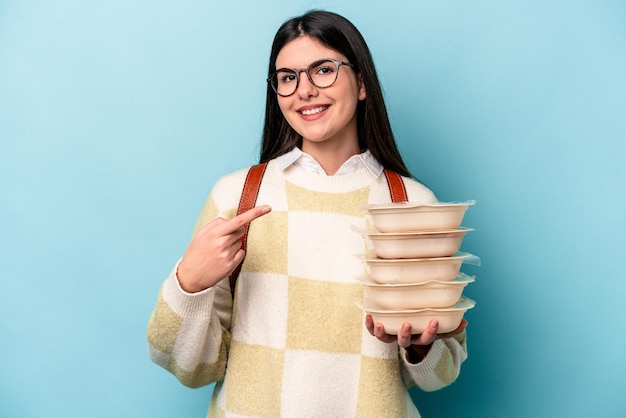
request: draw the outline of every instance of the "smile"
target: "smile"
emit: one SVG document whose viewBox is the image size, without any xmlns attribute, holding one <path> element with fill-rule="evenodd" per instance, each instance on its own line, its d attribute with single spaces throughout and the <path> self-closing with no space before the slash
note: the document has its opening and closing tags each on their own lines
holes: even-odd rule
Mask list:
<svg viewBox="0 0 626 418">
<path fill-rule="evenodd" d="M 309 116 L 318 114 L 326 110 L 330 106 L 320 106 L 315 108 L 302 110 L 300 112 L 302 115 Z"/>
</svg>

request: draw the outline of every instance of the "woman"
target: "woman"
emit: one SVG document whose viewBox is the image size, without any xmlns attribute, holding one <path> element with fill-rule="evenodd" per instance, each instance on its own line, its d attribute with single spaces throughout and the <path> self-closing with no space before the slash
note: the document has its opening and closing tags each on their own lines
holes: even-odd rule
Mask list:
<svg viewBox="0 0 626 418">
<path fill-rule="evenodd" d="M 375 323 L 354 304 L 363 297 L 362 288 L 354 278 L 363 272 L 363 265 L 353 255 L 364 251 L 363 239 L 351 227 L 365 227 L 364 214 L 357 209 L 363 204 L 390 202 L 390 192 L 382 169 L 387 168 L 402 174 L 410 202 L 436 202 L 434 193 L 411 177 L 395 145 L 373 62 L 366 44 L 357 29 L 343 17 L 329 12 L 313 11 L 284 23 L 275 36 L 269 63 L 266 112 L 261 162 L 269 162 L 258 194 L 257 207 L 235 217 L 247 169 L 223 177 L 215 185 L 199 217 L 190 243 L 182 258 L 163 285 L 147 330 L 151 359 L 176 375 L 181 382 L 194 388 L 217 381 L 208 416 L 340 416 L 420 416 L 406 389 L 414 383 L 425 390 L 435 390 L 454 382 L 466 357 L 464 322 L 452 333 L 438 336 L 434 319 L 422 335 L 411 335 L 410 324 L 405 324 L 398 336 L 385 334 L 383 324 Z M 245 257 L 233 297 L 228 278 Z M 246 252 L 241 247 L 240 238 L 249 223 Z"/>
</svg>

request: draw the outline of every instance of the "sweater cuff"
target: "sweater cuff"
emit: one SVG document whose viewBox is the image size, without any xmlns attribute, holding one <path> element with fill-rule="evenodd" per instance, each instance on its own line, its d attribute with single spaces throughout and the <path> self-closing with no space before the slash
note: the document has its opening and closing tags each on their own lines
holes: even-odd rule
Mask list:
<svg viewBox="0 0 626 418">
<path fill-rule="evenodd" d="M 435 368 L 446 349 L 446 344 L 440 339 L 433 343 L 425 358 L 417 364 L 410 363 L 407 359 L 407 349 L 400 347 L 402 361 L 406 367 L 410 368 L 413 372 L 422 375 L 429 375 Z"/>
<path fill-rule="evenodd" d="M 180 259 L 165 281 L 163 287 L 163 297 L 168 304 L 175 312 L 183 317 L 209 317 L 214 299 L 215 291 L 213 287 L 204 290 L 196 293 L 189 293 L 182 289 L 176 275 Z"/>
<path fill-rule="evenodd" d="M 459 374 L 460 364 L 466 357 L 463 349 L 454 338 L 436 340 L 427 355 L 420 363 L 415 364 L 411 364 L 404 358 L 402 359 L 403 365 L 403 376 L 405 383 L 408 386 L 415 384 L 423 390 L 428 392 L 441 389 L 455 381 Z M 404 356 L 406 353 L 400 353 Z"/>
</svg>

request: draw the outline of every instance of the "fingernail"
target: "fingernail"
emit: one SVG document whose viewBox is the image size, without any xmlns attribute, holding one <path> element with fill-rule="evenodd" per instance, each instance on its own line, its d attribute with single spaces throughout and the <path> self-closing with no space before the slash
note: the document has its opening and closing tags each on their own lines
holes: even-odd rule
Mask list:
<svg viewBox="0 0 626 418">
<path fill-rule="evenodd" d="M 410 332 L 410 326 L 408 324 L 404 324 L 402 327 L 402 331 L 405 332 Z"/>
</svg>

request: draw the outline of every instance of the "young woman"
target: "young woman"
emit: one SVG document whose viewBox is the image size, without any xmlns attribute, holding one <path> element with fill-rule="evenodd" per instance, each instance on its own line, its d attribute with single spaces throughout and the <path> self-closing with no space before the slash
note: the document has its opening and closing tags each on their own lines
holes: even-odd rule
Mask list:
<svg viewBox="0 0 626 418">
<path fill-rule="evenodd" d="M 364 204 L 390 202 L 390 192 L 383 168 L 401 173 L 410 202 L 433 202 L 437 199 L 428 188 L 411 178 L 395 144 L 371 55 L 360 33 L 348 20 L 330 12 L 314 11 L 285 22 L 275 35 L 269 63 L 266 114 L 260 162 L 268 162 L 255 208 L 235 217 L 248 168 L 222 177 L 214 186 L 200 214 L 189 247 L 163 285 L 147 329 L 151 359 L 174 374 L 184 384 L 195 388 L 217 381 L 208 416 L 282 416 L 287 417 L 420 416 L 406 389 L 413 384 L 431 392 L 454 382 L 466 357 L 464 321 L 452 334 L 438 334 L 435 320 L 422 335 L 411 335 L 410 324 L 405 324 L 398 336 L 385 334 L 383 324 L 375 323 L 354 304 L 363 297 L 362 287 L 354 278 L 363 273 L 363 264 L 353 255 L 364 251 L 363 238 L 351 229 L 367 224 L 359 207 Z M 228 278 L 245 257 L 233 297 Z M 246 252 L 242 248 L 240 238 L 249 224 Z"/>
</svg>

